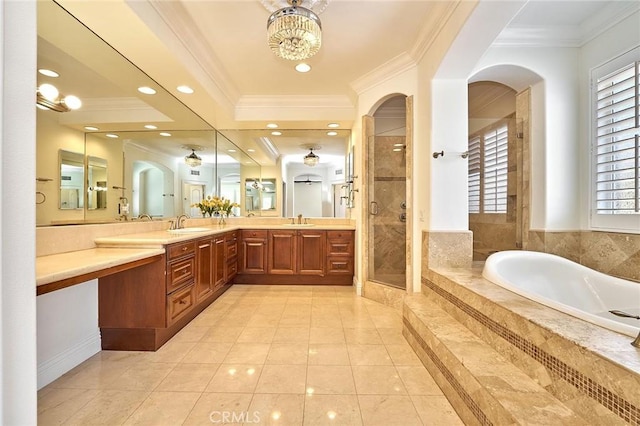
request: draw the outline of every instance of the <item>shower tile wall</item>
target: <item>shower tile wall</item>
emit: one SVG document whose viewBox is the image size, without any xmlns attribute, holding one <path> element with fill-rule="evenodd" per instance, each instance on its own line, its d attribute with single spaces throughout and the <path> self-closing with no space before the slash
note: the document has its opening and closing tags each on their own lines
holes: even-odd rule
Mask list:
<svg viewBox="0 0 640 426">
<path fill-rule="evenodd" d="M 405 262 L 406 224 L 399 219 L 399 215 L 404 211 L 401 207 L 406 195 L 406 169 L 404 148 L 400 151 L 392 151 L 399 146 L 395 144 L 405 145 L 405 137 L 397 136 L 376 136 L 375 140 L 374 155 L 375 161 L 373 166 L 375 191 L 374 200 L 378 204 L 379 214 L 375 216 L 372 245 L 375 276 L 376 281 L 399 281 L 390 283 L 404 286 Z"/>
</svg>

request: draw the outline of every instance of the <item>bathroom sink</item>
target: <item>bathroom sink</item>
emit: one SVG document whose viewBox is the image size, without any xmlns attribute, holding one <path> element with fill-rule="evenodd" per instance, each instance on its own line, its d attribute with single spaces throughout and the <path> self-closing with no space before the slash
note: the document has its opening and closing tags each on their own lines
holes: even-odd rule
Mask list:
<svg viewBox="0 0 640 426">
<path fill-rule="evenodd" d="M 193 233 L 210 231 L 211 229 L 207 228 L 197 227 L 193 227 L 189 228 L 184 228 L 168 230 L 166 231 L 168 232 L 176 234 L 186 234 Z"/>
<path fill-rule="evenodd" d="M 285 226 L 292 227 L 312 227 L 316 225 L 314 224 L 308 224 L 310 223 L 303 224 L 295 224 L 287 223 L 289 224 L 285 224 Z"/>
</svg>

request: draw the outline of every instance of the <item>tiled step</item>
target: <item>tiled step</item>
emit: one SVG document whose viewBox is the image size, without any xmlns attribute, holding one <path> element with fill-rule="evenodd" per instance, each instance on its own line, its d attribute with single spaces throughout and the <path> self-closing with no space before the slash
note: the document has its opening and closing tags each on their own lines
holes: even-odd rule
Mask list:
<svg viewBox="0 0 640 426">
<path fill-rule="evenodd" d="M 466 424 L 492 425 L 532 424 L 547 425 L 551 424 L 574 425 L 584 425 L 586 421 L 557 399 L 522 371 L 435 304 L 421 294 L 406 297 L 404 301 L 403 314 L 404 325 L 403 334 Z"/>
</svg>

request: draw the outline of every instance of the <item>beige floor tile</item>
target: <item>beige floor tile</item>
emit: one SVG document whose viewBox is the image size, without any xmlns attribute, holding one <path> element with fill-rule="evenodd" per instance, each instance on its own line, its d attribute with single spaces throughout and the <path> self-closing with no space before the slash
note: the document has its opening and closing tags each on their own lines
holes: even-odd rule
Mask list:
<svg viewBox="0 0 640 426">
<path fill-rule="evenodd" d="M 164 379 L 155 390 L 158 391 L 174 391 L 197 392 L 203 392 L 219 367 L 219 364 L 193 364 L 181 363 L 176 366 Z"/>
<path fill-rule="evenodd" d="M 345 395 L 350 394 L 355 394 L 355 386 L 352 371 L 350 366 L 337 366 L 315 365 L 309 365 L 307 371 L 307 377 L 306 390 L 307 394 L 341 394 Z"/>
<path fill-rule="evenodd" d="M 275 343 L 308 343 L 309 339 L 309 335 L 310 329 L 307 327 L 278 327 L 274 336 L 273 341 Z"/>
<path fill-rule="evenodd" d="M 311 327 L 323 327 L 340 328 L 343 326 L 339 315 L 335 314 L 325 313 L 327 314 L 312 314 L 311 319 L 311 324 L 310 322 Z"/>
<path fill-rule="evenodd" d="M 95 360 L 90 360 L 76 367 L 63 375 L 49 385 L 49 387 L 56 388 L 102 389 L 112 384 L 116 379 L 136 363 L 126 362 L 114 362 Z"/>
<path fill-rule="evenodd" d="M 381 344 L 383 343 L 376 329 L 374 328 L 364 328 L 360 329 L 356 328 L 344 328 L 346 342 L 349 344 Z"/>
<path fill-rule="evenodd" d="M 286 393 L 295 394 L 302 394 L 305 392 L 306 374 L 306 365 L 265 365 L 262 370 L 255 392 L 256 393 L 265 393 L 282 394 Z"/>
<path fill-rule="evenodd" d="M 304 418 L 304 426 L 329 426 L 333 425 L 348 426 L 358 426 L 362 425 L 362 421 L 357 396 L 353 395 L 307 395 L 305 399 Z"/>
<path fill-rule="evenodd" d="M 290 365 L 297 364 L 302 364 L 306 365 L 308 360 L 308 345 L 305 343 L 272 343 L 266 359 L 265 364 L 286 364 Z"/>
<path fill-rule="evenodd" d="M 99 391 L 98 395 L 86 404 L 66 421 L 65 424 L 70 425 L 78 425 L 82 426 L 89 425 L 114 425 L 121 424 L 140 406 L 150 393 L 146 391 L 136 391 L 109 390 L 105 391 Z"/>
<path fill-rule="evenodd" d="M 278 324 L 279 327 L 310 327 L 311 314 L 288 314 L 286 313 L 282 315 Z"/>
<path fill-rule="evenodd" d="M 424 366 L 396 366 L 399 375 L 404 384 L 409 395 L 421 395 L 442 396 L 443 394 L 441 390 Z"/>
<path fill-rule="evenodd" d="M 351 365 L 394 365 L 384 345 L 354 345 L 348 344 L 347 347 L 349 354 Z"/>
<path fill-rule="evenodd" d="M 352 366 L 353 373 L 357 392 L 360 395 L 407 395 L 406 390 L 395 367 L 391 366 Z"/>
<path fill-rule="evenodd" d="M 390 328 L 401 329 L 403 325 L 401 316 L 396 314 L 389 315 L 372 315 L 371 317 L 372 321 L 375 325 L 375 327 L 380 328 Z"/>
<path fill-rule="evenodd" d="M 262 365 L 230 364 L 221 364 L 205 389 L 205 392 L 224 393 L 253 393 L 261 373 L 262 369 Z"/>
<path fill-rule="evenodd" d="M 287 305 L 300 305 L 311 306 L 312 302 L 312 299 L 311 294 L 307 295 L 301 295 L 296 294 L 288 296 Z"/>
<path fill-rule="evenodd" d="M 213 327 L 202 337 L 201 342 L 230 342 L 234 343 L 242 332 L 245 327 L 235 326 L 222 327 L 219 325 Z"/>
<path fill-rule="evenodd" d="M 189 324 L 174 336 L 171 340 L 173 342 L 198 342 L 211 330 L 211 326 L 193 326 Z"/>
<path fill-rule="evenodd" d="M 224 360 L 225 363 L 250 364 L 264 364 L 266 358 L 271 344 L 259 343 L 237 343 L 232 346 Z"/>
<path fill-rule="evenodd" d="M 196 344 L 195 342 L 175 342 L 169 341 L 155 352 L 148 352 L 144 360 L 149 362 L 170 363 L 180 362 L 184 357 Z"/>
<path fill-rule="evenodd" d="M 228 354 L 233 344 L 229 342 L 200 342 L 195 344 L 191 350 L 185 355 L 181 362 L 186 363 L 201 363 L 220 364 Z"/>
<path fill-rule="evenodd" d="M 464 424 L 447 399 L 443 396 L 423 396 L 413 395 L 411 398 L 418 413 L 424 425 L 433 426 L 447 425 L 448 426 L 462 426 Z"/>
<path fill-rule="evenodd" d="M 423 425 L 415 409 L 411 399 L 407 396 L 387 395 L 378 395 L 374 396 L 368 395 L 359 395 L 358 398 L 364 426 L 402 426 Z"/>
<path fill-rule="evenodd" d="M 403 365 L 417 365 L 422 366 L 422 363 L 408 343 L 398 344 L 386 345 L 387 352 L 389 353 L 393 362 L 396 366 Z"/>
<path fill-rule="evenodd" d="M 47 387 L 38 392 L 38 425 L 43 426 L 62 424 L 91 400 L 98 395 L 99 390 L 75 389 L 56 389 Z"/>
<path fill-rule="evenodd" d="M 350 365 L 350 361 L 346 344 L 309 344 L 309 350 L 308 365 Z"/>
<path fill-rule="evenodd" d="M 245 343 L 271 343 L 276 330 L 276 328 L 272 327 L 245 327 L 244 329 L 238 337 L 236 342 Z"/>
<path fill-rule="evenodd" d="M 248 410 L 253 394 L 249 393 L 204 393 L 200 397 L 182 426 L 210 426 L 214 424 L 228 425 L 226 424 L 239 425 L 253 418 L 249 416 Z"/>
<path fill-rule="evenodd" d="M 152 426 L 159 425 L 173 425 L 182 424 L 187 417 L 201 394 L 198 392 L 153 392 L 131 416 L 127 420 L 124 425 L 148 425 Z"/>
<path fill-rule="evenodd" d="M 277 327 L 280 319 L 280 315 L 272 316 L 264 314 L 259 314 L 261 315 L 255 314 L 257 315 L 253 315 L 246 325 L 248 327 Z"/>
<path fill-rule="evenodd" d="M 248 412 L 251 416 L 257 416 L 257 421 L 251 423 L 247 422 L 244 424 L 261 425 L 275 425 L 273 426 L 284 425 L 289 426 L 302 425 L 303 421 L 304 401 L 304 395 L 280 394 L 255 394 L 249 407 Z"/>
<path fill-rule="evenodd" d="M 378 328 L 377 330 L 380 337 L 383 343 L 388 345 L 391 344 L 402 344 L 407 343 L 406 340 L 402 334 L 402 330 L 393 328 Z"/>
<path fill-rule="evenodd" d="M 309 344 L 325 344 L 346 343 L 343 328 L 313 327 L 310 330 Z"/>
<path fill-rule="evenodd" d="M 174 363 L 139 363 L 129 369 L 106 387 L 107 389 L 120 390 L 142 390 L 151 391 L 155 389 L 174 368 L 177 365 Z"/>
</svg>

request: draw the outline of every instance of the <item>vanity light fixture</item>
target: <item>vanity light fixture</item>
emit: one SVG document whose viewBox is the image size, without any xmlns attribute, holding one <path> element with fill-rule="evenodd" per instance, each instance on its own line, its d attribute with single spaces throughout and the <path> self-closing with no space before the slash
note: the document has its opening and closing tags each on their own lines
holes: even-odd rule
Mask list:
<svg viewBox="0 0 640 426">
<path fill-rule="evenodd" d="M 152 95 L 156 94 L 156 90 L 150 87 L 146 86 L 142 86 L 137 88 L 138 91 L 144 94 L 151 95 Z"/>
<path fill-rule="evenodd" d="M 42 109 L 46 109 L 58 112 L 68 112 L 72 110 L 79 109 L 82 105 L 81 99 L 73 95 L 68 95 L 61 98 L 57 88 L 50 84 L 46 83 L 38 86 L 36 93 L 36 105 Z"/>
<path fill-rule="evenodd" d="M 192 148 L 192 153 L 186 156 L 185 157 L 185 162 L 188 166 L 193 167 L 197 167 L 201 165 L 202 164 L 202 160 L 195 152 L 195 148 Z"/>
<path fill-rule="evenodd" d="M 178 91 L 185 94 L 193 94 L 194 92 L 194 90 L 190 87 L 186 85 L 181 85 L 177 87 L 177 89 Z"/>
<path fill-rule="evenodd" d="M 284 59 L 293 60 L 297 61 L 306 59 L 316 54 L 320 50 L 322 36 L 321 23 L 318 15 L 311 10 L 304 7 L 298 6 L 305 0 L 287 0 L 288 5 L 272 13 L 267 22 L 267 27 L 268 43 L 270 48 L 275 55 Z M 310 1 L 311 5 L 315 2 Z"/>
<path fill-rule="evenodd" d="M 311 147 L 309 153 L 305 156 L 303 160 L 304 164 L 310 167 L 314 167 L 315 166 L 319 163 L 319 159 L 320 157 L 313 153 L 313 149 L 318 149 L 316 148 Z"/>
</svg>

